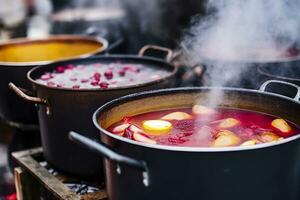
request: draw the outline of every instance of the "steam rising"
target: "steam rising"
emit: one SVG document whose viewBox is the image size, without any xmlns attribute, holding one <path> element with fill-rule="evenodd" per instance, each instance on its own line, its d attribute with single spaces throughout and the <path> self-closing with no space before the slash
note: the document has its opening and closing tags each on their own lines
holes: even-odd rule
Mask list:
<svg viewBox="0 0 300 200">
<path fill-rule="evenodd" d="M 204 63 L 207 65 L 209 85 L 214 86 L 233 86 L 240 85 L 246 78 L 250 87 L 254 87 L 257 80 L 248 73 L 251 71 L 252 64 L 247 61 L 254 61 L 259 62 L 275 60 L 284 56 L 289 48 L 298 44 L 300 25 L 300 2 L 296 0 L 245 0 L 241 1 L 231 0 L 208 0 L 207 5 L 208 16 L 201 19 L 194 17 L 191 28 L 188 31 L 182 42 L 182 48 L 185 53 L 186 60 L 189 64 Z M 210 106 L 214 107 L 219 104 L 222 96 L 220 92 L 216 92 L 209 97 Z"/>
</svg>

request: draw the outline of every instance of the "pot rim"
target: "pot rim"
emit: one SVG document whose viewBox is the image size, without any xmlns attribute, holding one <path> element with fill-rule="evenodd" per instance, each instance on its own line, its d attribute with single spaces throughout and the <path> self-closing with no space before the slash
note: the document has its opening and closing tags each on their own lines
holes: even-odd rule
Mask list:
<svg viewBox="0 0 300 200">
<path fill-rule="evenodd" d="M 280 64 L 288 62 L 300 61 L 300 51 L 299 51 L 298 55 L 295 56 L 274 58 L 272 60 L 271 58 L 267 59 L 248 58 L 242 59 L 221 59 L 217 57 L 215 57 L 203 56 L 202 53 L 200 57 L 202 60 L 202 62 L 207 63 L 221 63 L 230 64 L 234 63 L 239 64 L 272 64 L 276 63 Z M 297 49 L 300 50 L 298 47 Z M 206 51 L 201 51 L 204 52 Z"/>
<path fill-rule="evenodd" d="M 237 88 L 225 87 L 182 87 L 180 88 L 163 89 L 136 93 L 132 94 L 121 97 L 106 103 L 97 109 L 94 113 L 92 118 L 94 125 L 100 132 L 100 134 L 104 134 L 117 140 L 142 147 L 155 149 L 160 150 L 172 151 L 183 152 L 234 152 L 254 150 L 270 147 L 276 146 L 290 142 L 300 138 L 300 133 L 296 135 L 292 136 L 276 142 L 264 143 L 251 146 L 219 147 L 187 147 L 171 146 L 155 144 L 148 144 L 136 141 L 122 137 L 112 133 L 101 127 L 98 123 L 98 117 L 101 112 L 109 108 L 114 107 L 120 103 L 127 102 L 133 100 L 135 100 L 140 97 L 143 98 L 147 98 L 154 95 L 160 96 L 160 95 L 189 92 L 193 92 L 204 90 L 212 90 L 235 91 L 246 92 L 256 94 L 267 95 L 291 101 L 295 103 L 299 104 L 299 102 L 289 98 L 282 95 L 277 94 L 269 92 L 264 92 L 252 89 Z"/>
<path fill-rule="evenodd" d="M 285 76 L 277 75 L 269 73 L 265 70 L 264 69 L 269 66 L 259 66 L 257 69 L 257 71 L 261 74 L 269 77 L 273 79 L 280 79 L 288 81 L 300 81 L 300 78 L 296 79 L 298 78 L 293 78 Z M 279 67 L 283 67 L 285 66 L 281 66 Z"/>
<path fill-rule="evenodd" d="M 97 49 L 87 53 L 78 55 L 76 56 L 72 56 L 65 58 L 56 59 L 56 60 L 25 62 L 10 62 L 0 61 L 0 67 L 2 66 L 7 67 L 5 66 L 22 67 L 32 67 L 40 65 L 44 65 L 53 63 L 58 62 L 65 61 L 70 59 L 81 58 L 85 58 L 105 51 L 108 47 L 108 41 L 105 39 L 101 37 L 94 37 L 82 35 L 70 35 L 62 34 L 60 35 L 52 35 L 45 38 L 37 39 L 24 38 L 12 39 L 6 42 L 0 43 L 0 47 L 1 47 L 26 44 L 37 43 L 44 43 L 56 41 L 68 41 L 75 40 L 98 43 L 102 45 L 101 47 Z"/>
<path fill-rule="evenodd" d="M 105 58 L 124 59 L 132 59 L 146 61 L 152 61 L 167 64 L 173 68 L 173 70 L 167 75 L 157 80 L 155 80 L 143 83 L 127 86 L 123 86 L 105 89 L 99 88 L 90 88 L 79 89 L 52 87 L 42 84 L 38 82 L 34 79 L 31 76 L 33 72 L 41 68 L 43 68 L 47 67 L 47 65 L 35 67 L 28 71 L 27 75 L 27 79 L 32 83 L 41 87 L 46 88 L 52 90 L 64 91 L 75 92 L 87 92 L 100 91 L 105 92 L 121 90 L 136 88 L 143 87 L 160 83 L 173 77 L 177 73 L 178 69 L 176 66 L 161 59 L 146 56 L 140 57 L 136 55 L 135 55 L 114 54 L 114 55 L 95 56 L 91 58 L 80 58 L 65 60 L 62 62 L 71 62 L 80 60 L 85 59 L 100 59 Z M 58 62 L 49 63 L 53 65 L 57 63 L 58 64 L 62 61 L 58 61 Z"/>
</svg>

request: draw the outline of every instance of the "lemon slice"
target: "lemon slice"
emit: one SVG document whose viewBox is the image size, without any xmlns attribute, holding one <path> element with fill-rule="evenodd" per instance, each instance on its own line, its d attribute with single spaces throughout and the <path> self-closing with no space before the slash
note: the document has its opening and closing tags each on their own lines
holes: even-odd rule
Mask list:
<svg viewBox="0 0 300 200">
<path fill-rule="evenodd" d="M 145 131 L 149 134 L 154 135 L 159 135 L 167 133 L 172 129 L 172 124 L 170 122 L 163 120 L 148 120 L 143 122 L 143 127 Z"/>
</svg>

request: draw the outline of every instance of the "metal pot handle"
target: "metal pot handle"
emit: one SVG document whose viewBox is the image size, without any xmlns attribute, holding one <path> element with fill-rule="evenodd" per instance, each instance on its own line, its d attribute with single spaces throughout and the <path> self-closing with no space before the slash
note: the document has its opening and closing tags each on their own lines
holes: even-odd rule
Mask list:
<svg viewBox="0 0 300 200">
<path fill-rule="evenodd" d="M 101 143 L 93 141 L 93 140 L 75 132 L 71 131 L 70 133 L 69 131 L 69 139 L 74 142 L 106 158 L 119 164 L 124 164 L 126 165 L 143 171 L 143 182 L 145 186 L 149 186 L 149 180 L 148 169 L 146 164 L 144 161 L 140 161 L 132 158 L 121 155 L 112 150 L 105 145 Z M 119 165 L 117 171 L 120 175 L 121 171 Z"/>
<path fill-rule="evenodd" d="M 269 80 L 265 82 L 261 85 L 261 86 L 259 90 L 263 92 L 265 92 L 268 85 L 269 86 L 270 84 L 277 83 L 285 85 L 291 86 L 297 89 L 297 92 L 294 98 L 293 99 L 297 101 L 299 101 L 300 99 L 300 87 L 298 85 L 291 83 L 283 81 L 277 80 Z"/>
<path fill-rule="evenodd" d="M 18 87 L 14 84 L 10 82 L 8 86 L 8 87 L 13 91 L 20 97 L 26 101 L 37 104 L 40 104 L 48 106 L 49 105 L 47 101 L 44 99 L 42 99 L 38 97 L 34 97 L 30 96 L 25 93 L 26 90 Z"/>
<path fill-rule="evenodd" d="M 172 60 L 173 56 L 173 52 L 172 50 L 168 48 L 155 45 L 145 45 L 145 46 L 141 48 L 138 55 L 141 57 L 145 56 L 145 53 L 150 50 L 161 51 L 166 53 L 166 55 L 165 59 L 168 63 L 169 62 Z"/>
</svg>

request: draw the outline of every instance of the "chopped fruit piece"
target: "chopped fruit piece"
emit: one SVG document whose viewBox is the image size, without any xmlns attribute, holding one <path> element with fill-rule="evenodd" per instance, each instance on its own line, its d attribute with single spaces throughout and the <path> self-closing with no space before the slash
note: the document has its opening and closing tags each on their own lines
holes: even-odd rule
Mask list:
<svg viewBox="0 0 300 200">
<path fill-rule="evenodd" d="M 260 136 L 260 140 L 263 142 L 272 142 L 280 140 L 281 138 L 277 135 L 273 133 L 269 132 L 264 132 L 266 133 L 262 133 Z"/>
<path fill-rule="evenodd" d="M 96 81 L 100 81 L 101 75 L 100 73 L 94 73 L 93 77 Z"/>
<path fill-rule="evenodd" d="M 199 115 L 211 115 L 216 113 L 217 112 L 213 109 L 205 106 L 199 105 L 194 105 L 192 109 L 193 113 Z"/>
<path fill-rule="evenodd" d="M 279 130 L 284 133 L 287 133 L 291 131 L 293 129 L 290 126 L 285 120 L 281 119 L 276 119 L 274 120 L 273 120 L 271 124 L 272 124 L 273 127 Z"/>
<path fill-rule="evenodd" d="M 125 129 L 124 134 L 123 136 L 130 139 L 133 139 L 133 134 L 136 133 L 143 133 L 143 131 L 136 126 L 132 125 L 131 125 Z"/>
<path fill-rule="evenodd" d="M 164 120 L 183 120 L 190 119 L 193 117 L 187 113 L 183 112 L 174 112 L 169 114 L 168 114 L 162 117 L 161 119 Z"/>
<path fill-rule="evenodd" d="M 240 124 L 241 123 L 237 120 L 233 118 L 227 118 L 223 120 L 222 119 L 218 126 L 220 129 L 225 129 L 232 128 Z"/>
<path fill-rule="evenodd" d="M 109 80 L 113 78 L 113 74 L 112 70 L 108 70 L 104 73 L 104 77 L 105 76 L 107 80 Z"/>
<path fill-rule="evenodd" d="M 143 127 L 146 132 L 152 135 L 159 135 L 167 133 L 172 129 L 172 124 L 170 122 L 162 120 L 148 120 L 144 122 L 143 123 Z"/>
<path fill-rule="evenodd" d="M 249 146 L 254 145 L 258 143 L 258 141 L 254 139 L 250 140 L 249 140 L 242 143 L 241 146 Z"/>
<path fill-rule="evenodd" d="M 133 139 L 140 142 L 151 144 L 156 144 L 157 142 L 151 139 L 145 135 L 135 132 L 133 134 Z"/>
<path fill-rule="evenodd" d="M 107 89 L 109 85 L 110 84 L 106 82 L 103 82 L 99 83 L 100 88 L 105 89 Z"/>
<path fill-rule="evenodd" d="M 115 127 L 115 129 L 114 127 L 112 131 L 114 134 L 123 135 L 126 128 L 127 128 L 131 125 L 128 123 L 124 123 L 126 124 L 122 124 L 118 126 Z"/>
<path fill-rule="evenodd" d="M 213 142 L 212 146 L 215 147 L 222 147 L 235 146 L 239 144 L 241 140 L 239 137 L 232 132 L 230 131 L 224 130 L 219 132 L 218 132 L 216 140 Z"/>
</svg>

